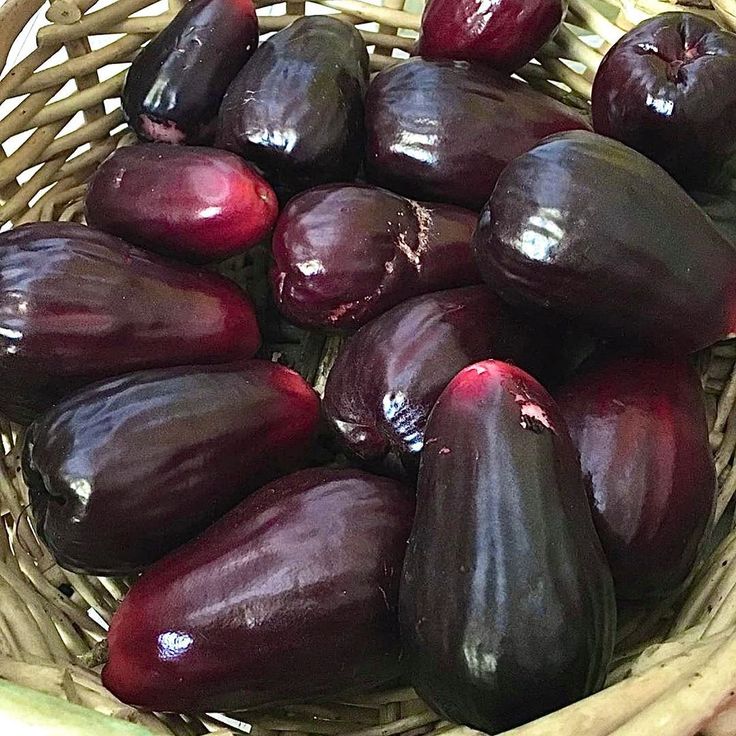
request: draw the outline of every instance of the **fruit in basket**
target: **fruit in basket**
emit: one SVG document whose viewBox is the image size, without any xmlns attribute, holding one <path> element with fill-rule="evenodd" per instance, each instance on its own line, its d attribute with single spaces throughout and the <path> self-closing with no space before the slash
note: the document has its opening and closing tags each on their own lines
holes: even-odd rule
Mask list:
<svg viewBox="0 0 736 736">
<path fill-rule="evenodd" d="M 71 570 L 106 576 L 126 574 L 141 569 L 194 536 L 264 483 L 300 467 L 314 440 L 319 417 L 319 399 L 310 386 L 295 372 L 269 361 L 252 360 L 223 366 L 183 367 L 143 371 L 92 385 L 61 402 L 31 425 L 25 441 L 23 471 L 29 487 L 35 524 L 60 565 Z"/>
<path fill-rule="evenodd" d="M 273 239 L 272 289 L 277 306 L 288 319 L 303 326 L 326 329 L 354 329 L 406 299 L 423 293 L 478 283 L 480 278 L 470 245 L 477 218 L 473 212 L 450 206 L 415 202 L 381 189 L 364 185 L 329 185 L 310 190 L 289 202 L 279 218 Z"/>
<path fill-rule="evenodd" d="M 369 62 L 367 50 L 360 34 L 353 26 L 325 16 L 310 16 L 299 19 L 264 42 L 227 90 L 219 115 L 217 145 L 240 155 L 256 164 L 284 199 L 315 184 L 354 179 L 361 162 L 364 136 L 363 100 L 368 80 Z"/>
<path fill-rule="evenodd" d="M 712 515 L 717 488 L 699 376 L 687 358 L 661 359 L 628 355 L 610 357 L 585 370 L 558 392 L 557 399 L 579 452 L 583 473 L 589 486 L 593 516 L 620 598 L 637 599 L 668 596 L 684 583 L 693 566 Z"/>
<path fill-rule="evenodd" d="M 216 274 L 163 259 L 136 248 L 111 235 L 78 224 L 53 222 L 25 225 L 0 235 L 0 379 L 4 388 L 0 395 L 0 412 L 11 420 L 25 423 L 75 389 L 96 380 L 146 368 L 188 364 L 222 363 L 252 356 L 259 347 L 260 335 L 253 306 L 247 296 L 232 282 Z"/>
<path fill-rule="evenodd" d="M 144 48 L 129 68 L 122 95 L 122 106 L 129 124 L 142 140 L 191 144 L 206 143 L 212 140 L 218 110 L 228 86 L 258 46 L 258 21 L 252 0 L 189 0 L 165 29 Z"/>
<path fill-rule="evenodd" d="M 399 674 L 399 642 L 396 615 L 400 571 L 413 516 L 413 493 L 394 481 L 357 471 L 320 468 L 302 471 L 265 486 L 192 542 L 153 565 L 133 587 L 113 618 L 109 634 L 109 660 L 103 672 L 103 683 L 122 701 L 158 711 L 209 711 L 335 695 L 347 689 L 366 688 L 391 680 Z"/>
<path fill-rule="evenodd" d="M 528 150 L 549 134 L 572 129 L 588 129 L 589 125 L 581 114 L 516 80 L 507 77 L 482 64 L 452 61 L 431 61 L 415 58 L 398 64 L 378 74 L 370 85 L 366 99 L 366 172 L 371 182 L 408 196 L 430 201 L 443 201 L 478 210 L 486 203 L 502 170 L 512 159 Z"/>
<path fill-rule="evenodd" d="M 736 151 L 736 36 L 707 18 L 689 13 L 666 13 L 644 21 L 628 33 L 609 50 L 597 73 L 592 92 L 592 113 L 596 132 L 615 138 L 638 150 L 662 166 L 685 186 L 703 185 L 718 173 L 725 159 Z"/>
<path fill-rule="evenodd" d="M 613 647 L 616 613 L 612 581 L 594 528 L 577 457 L 560 411 L 544 389 L 521 369 L 496 361 L 483 361 L 461 371 L 443 392 L 430 415 L 420 467 L 416 514 L 403 571 L 400 600 L 401 637 L 412 685 L 434 710 L 446 718 L 491 733 L 511 728 L 582 698 L 602 686 Z"/>
<path fill-rule="evenodd" d="M 241 252 L 258 243 L 273 229 L 278 213 L 278 201 L 269 184 L 239 157 L 227 152 L 198 147 L 172 146 L 156 143 L 119 148 L 100 166 L 91 179 L 85 201 L 85 215 L 89 224 L 144 248 L 195 263 L 205 263 L 223 259 Z"/>
<path fill-rule="evenodd" d="M 567 9 L 567 0 L 496 0 L 492 2 L 479 2 L 475 0 L 428 0 L 424 9 L 416 52 L 426 58 L 444 58 L 483 62 L 501 71 L 513 72 L 531 60 L 540 48 L 558 31 Z"/>
<path fill-rule="evenodd" d="M 485 279 L 506 299 L 544 313 L 552 312 L 624 343 L 639 343 L 673 353 L 698 351 L 736 331 L 736 252 L 709 219 L 665 171 L 644 156 L 614 140 L 588 132 L 573 132 L 554 136 L 512 162 L 499 179 L 498 186 L 482 214 L 474 240 L 477 259 Z"/>
<path fill-rule="evenodd" d="M 532 330 L 511 317 L 497 296 L 484 286 L 469 286 L 420 296 L 401 304 L 362 327 L 342 348 L 329 374 L 324 395 L 324 410 L 330 424 L 344 447 L 363 460 L 380 460 L 391 452 L 402 455 L 419 453 L 423 446 L 424 432 L 429 412 L 442 391 L 459 370 L 479 360 L 492 356 L 523 362 L 533 350 Z"/>
</svg>

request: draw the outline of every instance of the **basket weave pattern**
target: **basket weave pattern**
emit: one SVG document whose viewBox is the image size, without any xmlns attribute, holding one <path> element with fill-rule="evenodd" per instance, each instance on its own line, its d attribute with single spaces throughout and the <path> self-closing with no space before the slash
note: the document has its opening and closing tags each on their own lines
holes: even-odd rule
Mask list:
<svg viewBox="0 0 736 736">
<path fill-rule="evenodd" d="M 98 164 L 118 146 L 133 142 L 118 103 L 126 66 L 152 36 L 161 31 L 181 6 L 180 0 L 170 0 L 165 12 L 151 16 L 152 0 L 6 0 L 0 9 L 0 103 L 9 110 L 0 119 L 0 225 L 80 219 L 86 182 Z M 557 713 L 511 732 L 519 736 L 637 736 L 736 735 L 736 530 L 727 506 L 736 492 L 736 340 L 716 346 L 700 357 L 711 438 L 719 480 L 718 514 L 722 541 L 696 572 L 687 592 L 654 608 L 624 612 L 609 689 Z M 120 703 L 102 687 L 96 667 L 104 658 L 105 626 L 129 585 L 126 581 L 76 575 L 60 568 L 36 537 L 26 516 L 27 493 L 19 474 L 20 429 L 0 420 L 3 449 L 0 479 L 0 678 L 66 699 L 81 706 L 136 723 L 158 734 L 241 733 L 239 725 L 226 725 L 212 716 L 148 715 Z M 586 110 L 595 73 L 606 50 L 628 29 L 646 17 L 677 8 L 660 0 L 570 0 L 570 11 L 562 31 L 518 74 L 534 87 L 573 106 Z M 420 736 L 426 733 L 452 732 L 456 736 L 472 732 L 441 721 L 407 687 L 325 702 L 256 710 L 237 717 L 251 725 L 254 736 L 348 736 Z M 384 0 L 383 5 L 354 0 L 317 0 L 318 4 L 257 0 L 262 33 L 279 30 L 303 14 L 326 9 L 358 27 L 371 49 L 371 69 L 383 69 L 411 51 L 419 24 L 420 0 Z M 339 342 L 286 329 L 268 343 L 273 352 L 296 346 L 290 361 L 320 389 Z M 736 31 L 736 0 L 690 0 L 688 9 L 707 16 Z M 14 43 L 44 11 L 47 24 L 38 30 L 36 50 L 12 64 L 6 63 Z M 227 263 L 223 271 L 248 282 L 261 256 Z"/>
</svg>

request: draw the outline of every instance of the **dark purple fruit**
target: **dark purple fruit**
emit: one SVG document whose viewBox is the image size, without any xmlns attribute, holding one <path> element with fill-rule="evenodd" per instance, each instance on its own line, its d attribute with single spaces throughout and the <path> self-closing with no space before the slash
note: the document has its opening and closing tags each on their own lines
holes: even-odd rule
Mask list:
<svg viewBox="0 0 736 736">
<path fill-rule="evenodd" d="M 470 246 L 476 221 L 475 213 L 451 206 L 419 203 L 378 188 L 362 185 L 334 185 L 313 189 L 292 200 L 281 213 L 273 238 L 273 263 L 271 281 L 276 304 L 287 318 L 300 325 L 325 329 L 354 329 L 406 299 L 423 293 L 477 283 L 480 279 Z"/>
<path fill-rule="evenodd" d="M 567 10 L 567 0 L 495 0 L 489 3 L 476 0 L 428 0 L 424 8 L 421 31 L 417 46 L 418 53 L 426 58 L 443 58 L 483 62 L 501 71 L 512 72 L 526 64 L 548 40 L 556 34 Z"/>
<path fill-rule="evenodd" d="M 433 61 L 415 58 L 396 65 L 378 74 L 370 85 L 366 101 L 366 171 L 371 182 L 408 196 L 427 201 L 443 201 L 478 210 L 486 203 L 502 170 L 512 159 L 530 149 L 546 136 L 562 131 L 590 127 L 582 115 L 522 83 L 503 75 L 480 63 Z"/>
<path fill-rule="evenodd" d="M 329 374 L 324 397 L 325 414 L 344 447 L 364 460 L 380 460 L 389 453 L 416 454 L 422 449 L 427 418 L 432 407 L 442 391 L 459 370 L 479 360 L 493 356 L 524 362 L 532 350 L 531 330 L 513 319 L 498 298 L 486 286 L 472 286 L 419 296 L 396 307 L 362 327 L 343 347 Z"/>
<path fill-rule="evenodd" d="M 323 16 L 312 16 L 299 19 L 267 40 L 231 84 L 224 99 L 219 117 L 217 146 L 232 151 L 255 163 L 284 198 L 319 184 L 354 179 L 363 155 L 363 100 L 368 80 L 368 54 L 360 33 L 351 25 Z"/>
<path fill-rule="evenodd" d="M 264 483 L 293 470 L 303 462 L 314 439 L 319 418 L 319 398 L 297 373 L 271 362 L 253 360 L 224 366 L 167 368 L 141 372 L 95 384 L 64 400 L 30 427 L 24 451 L 24 473 L 30 489 L 32 509 L 39 531 L 60 565 L 71 570 L 105 576 L 126 574 L 145 567 L 198 533 Z"/>
<path fill-rule="evenodd" d="M 231 153 L 198 147 L 171 146 L 157 143 L 125 147 L 117 150 L 101 165 L 92 177 L 85 201 L 86 220 L 89 224 L 147 249 L 194 263 L 205 263 L 223 259 L 241 252 L 260 242 L 273 229 L 278 213 L 278 201 L 269 184 L 240 158 Z"/>
<path fill-rule="evenodd" d="M 258 46 L 258 21 L 252 0 L 189 0 L 167 27 L 142 50 L 129 68 L 122 95 L 122 105 L 128 122 L 142 140 L 190 144 L 209 143 L 213 138 L 218 110 L 228 86 Z"/>
<path fill-rule="evenodd" d="M 461 371 L 445 389 L 430 415 L 420 469 L 416 516 L 402 576 L 400 604 L 401 636 L 410 679 L 420 696 L 441 716 L 493 734 L 511 728 L 584 698 L 603 684 L 614 641 L 616 613 L 612 581 L 593 525 L 577 457 L 561 414 L 545 390 L 521 369 L 496 361 L 483 361 Z"/>
<path fill-rule="evenodd" d="M 157 563 L 134 585 L 113 618 L 109 634 L 109 660 L 103 672 L 103 684 L 124 701 L 157 711 L 203 711 L 241 708 L 260 704 L 337 695 L 347 689 L 364 689 L 386 682 L 399 674 L 399 643 L 396 613 L 400 571 L 413 516 L 412 493 L 393 481 L 356 471 L 323 468 L 303 471 L 265 486 L 195 540 Z"/>
<path fill-rule="evenodd" d="M 498 186 L 482 214 L 474 240 L 475 253 L 484 278 L 507 300 L 566 318 L 623 343 L 643 343 L 660 351 L 679 353 L 694 352 L 736 332 L 736 252 L 709 219 L 665 171 L 640 154 L 618 142 L 587 132 L 576 132 L 555 136 L 512 162 L 499 179 Z"/>
<path fill-rule="evenodd" d="M 610 358 L 585 371 L 561 390 L 557 398 L 581 457 L 582 469 L 590 490 L 594 520 L 613 574 L 618 597 L 629 599 L 666 597 L 684 583 L 695 562 L 715 504 L 716 480 L 699 377 L 688 360 L 628 356 Z"/>
<path fill-rule="evenodd" d="M 260 344 L 260 335 L 253 307 L 247 296 L 232 282 L 216 274 L 163 259 L 133 247 L 118 238 L 78 224 L 53 222 L 25 225 L 0 235 L 0 382 L 0 412 L 12 420 L 25 423 L 75 389 L 96 380 L 146 368 L 193 364 L 223 363 L 253 356 Z"/>
<path fill-rule="evenodd" d="M 597 72 L 592 93 L 593 122 L 596 132 L 615 138 L 636 149 L 658 163 L 685 186 L 703 185 L 719 172 L 724 160 L 736 151 L 736 35 L 722 29 L 711 20 L 689 13 L 666 13 L 644 21 L 626 35 L 610 49 Z"/>
</svg>

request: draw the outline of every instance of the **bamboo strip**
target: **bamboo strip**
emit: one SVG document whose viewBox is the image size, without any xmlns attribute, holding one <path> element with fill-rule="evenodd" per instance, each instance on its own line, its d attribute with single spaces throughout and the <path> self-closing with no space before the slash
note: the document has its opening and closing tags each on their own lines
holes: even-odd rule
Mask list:
<svg viewBox="0 0 736 736">
<path fill-rule="evenodd" d="M 592 85 L 589 81 L 562 62 L 555 58 L 543 57 L 540 60 L 541 65 L 546 69 L 558 80 L 562 82 L 572 89 L 577 94 L 586 99 L 590 99 L 592 91 Z"/>
<path fill-rule="evenodd" d="M 39 48 L 29 54 L 25 58 L 6 73 L 0 80 L 0 101 L 12 98 L 14 90 L 26 80 L 36 70 L 56 53 L 60 46 L 55 47 Z"/>
<path fill-rule="evenodd" d="M 324 6 L 357 16 L 367 22 L 376 22 L 380 24 L 416 31 L 420 30 L 420 19 L 417 15 L 401 10 L 394 10 L 356 0 L 313 0 Z"/>
<path fill-rule="evenodd" d="M 45 153 L 45 158 L 49 159 L 65 152 L 72 151 L 81 146 L 104 137 L 112 130 L 124 122 L 124 116 L 121 108 L 117 108 L 102 118 L 89 125 L 85 125 L 70 133 L 56 138 Z"/>
<path fill-rule="evenodd" d="M 721 20 L 724 25 L 731 30 L 736 32 L 736 1 L 732 0 L 712 0 L 714 7 L 719 11 Z"/>
<path fill-rule="evenodd" d="M 16 134 L 32 129 L 36 127 L 32 121 L 36 115 L 40 112 L 53 96 L 59 92 L 63 86 L 63 82 L 54 87 L 29 96 L 17 106 L 0 121 L 0 140 L 4 141 Z"/>
<path fill-rule="evenodd" d="M 383 0 L 383 6 L 389 9 L 396 10 L 403 10 L 404 8 L 405 0 Z M 397 36 L 398 29 L 394 26 L 383 24 L 379 24 L 378 32 L 383 35 L 392 36 Z M 386 56 L 391 56 L 393 47 L 392 45 L 376 44 L 375 53 Z"/>
<path fill-rule="evenodd" d="M 0 615 L 6 623 L 7 631 L 18 645 L 21 652 L 47 660 L 52 659 L 52 653 L 40 628 L 20 597 L 4 580 L 0 580 Z"/>
<path fill-rule="evenodd" d="M 569 6 L 573 14 L 582 20 L 585 26 L 589 28 L 607 42 L 612 45 L 623 36 L 624 32 L 599 12 L 592 7 L 586 0 L 570 0 Z"/>
<path fill-rule="evenodd" d="M 16 178 L 26 169 L 28 160 L 35 160 L 38 156 L 54 139 L 68 121 L 61 120 L 37 129 L 26 142 L 21 145 L 15 152 L 4 161 L 0 163 L 0 183 L 5 183 Z"/>
<path fill-rule="evenodd" d="M 64 164 L 67 155 L 63 155 L 44 164 L 21 189 L 16 195 L 8 200 L 0 209 L 0 223 L 11 221 L 26 208 L 32 198 L 44 188 L 50 185 Z"/>
<path fill-rule="evenodd" d="M 89 42 L 89 38 L 84 38 L 68 42 L 64 45 L 70 58 L 84 58 L 91 53 L 91 48 Z M 74 79 L 76 86 L 79 91 L 93 87 L 100 82 L 96 70 L 83 74 L 74 75 Z M 89 124 L 105 116 L 105 110 L 104 106 L 101 102 L 83 110 L 83 114 L 85 123 Z"/>
<path fill-rule="evenodd" d="M 603 58 L 599 51 L 583 41 L 564 23 L 555 37 L 554 42 L 562 51 L 570 55 L 567 58 L 581 62 L 595 74 Z"/>
<path fill-rule="evenodd" d="M 38 10 L 44 5 L 45 0 L 6 0 L 0 8 L 0 71 L 5 67 L 11 47 L 18 36 Z"/>
</svg>

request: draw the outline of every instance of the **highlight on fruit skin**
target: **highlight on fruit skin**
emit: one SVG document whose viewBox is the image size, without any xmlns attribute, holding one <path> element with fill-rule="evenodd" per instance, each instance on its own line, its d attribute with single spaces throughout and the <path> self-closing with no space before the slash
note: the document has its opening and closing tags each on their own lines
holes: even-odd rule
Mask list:
<svg viewBox="0 0 736 736">
<path fill-rule="evenodd" d="M 221 260 L 239 254 L 262 241 L 273 229 L 278 213 L 278 200 L 270 185 L 251 166 L 234 154 L 209 148 L 190 146 L 171 146 L 161 143 L 152 143 L 119 148 L 100 165 L 92 177 L 85 198 L 85 216 L 89 224 L 148 250 L 189 262 L 201 264 Z"/>
<path fill-rule="evenodd" d="M 447 719 L 490 734 L 509 729 L 575 702 L 602 687 L 611 657 L 615 635 L 616 613 L 612 579 L 595 532 L 577 456 L 559 408 L 537 381 L 516 366 L 489 359 L 461 370 L 445 388 L 430 414 L 419 471 L 416 516 L 405 559 L 400 592 L 400 622 L 405 661 L 410 682 L 434 711 Z"/>
</svg>

